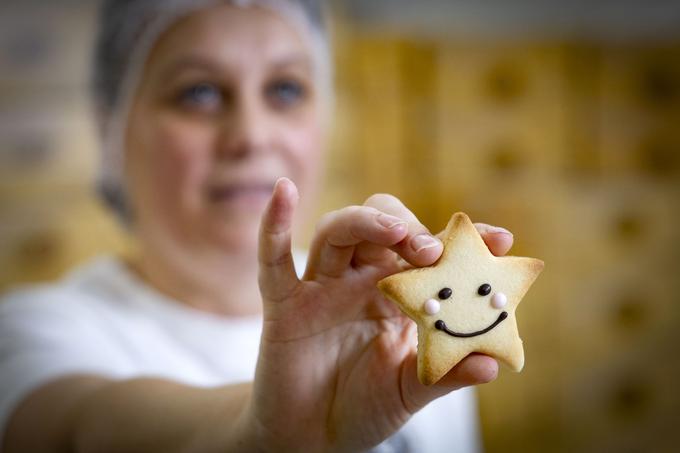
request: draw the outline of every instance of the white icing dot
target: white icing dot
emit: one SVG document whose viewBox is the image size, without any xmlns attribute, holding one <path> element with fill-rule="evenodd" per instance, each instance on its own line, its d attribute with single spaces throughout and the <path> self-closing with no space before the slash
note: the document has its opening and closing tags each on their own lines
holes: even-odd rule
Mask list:
<svg viewBox="0 0 680 453">
<path fill-rule="evenodd" d="M 433 315 L 437 314 L 440 310 L 440 303 L 437 301 L 433 299 L 429 299 L 424 303 L 424 308 L 425 312 L 429 315 Z"/>
<path fill-rule="evenodd" d="M 495 308 L 500 309 L 505 307 L 507 303 L 507 297 L 504 293 L 500 292 L 496 292 L 492 297 L 491 300 L 491 304 L 493 308 Z"/>
</svg>

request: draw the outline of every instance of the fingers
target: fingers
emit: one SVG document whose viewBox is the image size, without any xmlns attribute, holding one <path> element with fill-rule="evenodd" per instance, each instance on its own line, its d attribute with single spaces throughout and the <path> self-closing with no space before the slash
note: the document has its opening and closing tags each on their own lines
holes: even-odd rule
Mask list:
<svg viewBox="0 0 680 453">
<path fill-rule="evenodd" d="M 503 228 L 480 223 L 476 223 L 475 226 L 492 253 L 497 256 L 504 256 L 510 249 L 512 247 L 514 238 L 511 232 Z"/>
<path fill-rule="evenodd" d="M 316 234 L 311 247 L 309 261 L 305 278 L 313 278 L 315 274 L 321 274 L 332 277 L 336 277 L 342 274 L 351 263 L 356 246 L 364 242 L 375 244 L 384 247 L 390 247 L 402 240 L 407 233 L 408 224 L 401 219 L 387 214 L 371 207 L 359 206 L 352 206 L 326 214 L 319 223 Z"/>
<path fill-rule="evenodd" d="M 401 267 L 395 258 L 394 253 L 413 266 L 427 266 L 433 264 L 441 256 L 443 245 L 440 239 L 432 234 L 400 200 L 393 196 L 385 194 L 377 194 L 370 197 L 363 206 L 353 206 L 327 214 L 320 223 L 310 251 L 310 256 L 305 279 L 311 279 L 318 274 L 334 277 L 338 277 L 352 264 L 379 264 L 383 272 L 391 273 L 398 271 Z M 484 224 L 476 224 L 477 229 L 493 254 L 500 256 L 508 252 L 513 242 L 512 234 L 504 229 Z"/>
<path fill-rule="evenodd" d="M 310 256 L 305 279 L 311 279 L 318 274 L 334 277 L 339 276 L 349 268 L 351 264 L 381 264 L 384 272 L 395 272 L 398 266 L 394 256 L 395 252 L 411 265 L 418 266 L 432 265 L 441 255 L 443 248 L 441 241 L 430 233 L 426 227 L 421 224 L 413 213 L 405 207 L 401 201 L 392 195 L 379 194 L 369 198 L 364 205 L 345 208 L 326 215 L 320 223 L 310 251 Z M 391 262 L 394 266 L 384 266 Z"/>
<path fill-rule="evenodd" d="M 408 262 L 413 265 L 418 266 L 425 266 L 433 264 L 441 255 L 443 248 L 441 241 L 430 233 L 428 229 L 418 221 L 417 217 L 397 198 L 391 195 L 383 194 L 376 194 L 367 199 L 364 205 L 373 207 L 383 212 L 404 220 L 408 226 L 408 233 L 401 241 L 390 248 Z M 370 250 L 371 258 L 375 259 L 375 250 Z M 362 250 L 357 250 L 358 258 L 361 259 Z"/>
<path fill-rule="evenodd" d="M 471 354 L 461 361 L 438 382 L 430 386 L 422 385 L 417 379 L 415 355 L 406 361 L 402 370 L 402 398 L 407 409 L 410 413 L 414 413 L 433 400 L 461 388 L 490 382 L 496 379 L 498 372 L 498 364 L 494 358 L 480 354 Z"/>
<path fill-rule="evenodd" d="M 291 230 L 293 215 L 299 196 L 296 187 L 293 182 L 286 178 L 280 178 L 274 188 L 272 197 L 263 215 L 260 226 L 258 250 L 259 270 L 259 284 L 262 295 L 265 300 L 276 301 L 284 299 L 294 292 L 299 283 L 295 270 L 291 249 Z"/>
</svg>

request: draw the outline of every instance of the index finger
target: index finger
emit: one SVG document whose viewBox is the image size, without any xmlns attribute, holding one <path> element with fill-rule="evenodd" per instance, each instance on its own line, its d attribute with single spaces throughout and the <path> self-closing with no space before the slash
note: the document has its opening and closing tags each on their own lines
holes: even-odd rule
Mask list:
<svg viewBox="0 0 680 453">
<path fill-rule="evenodd" d="M 377 194 L 368 198 L 364 205 L 375 208 L 385 213 L 404 220 L 408 226 L 408 233 L 404 239 L 388 248 L 414 266 L 427 266 L 432 264 L 440 257 L 443 250 L 443 245 L 440 239 L 433 235 L 399 199 L 391 195 L 385 194 Z M 370 254 L 372 259 L 376 259 L 377 250 L 366 250 L 366 255 Z M 361 255 L 362 251 L 357 249 L 357 254 Z M 385 254 L 390 252 L 385 249 Z"/>
<path fill-rule="evenodd" d="M 260 290 L 264 299 L 270 301 L 280 301 L 292 294 L 300 283 L 295 270 L 291 249 L 291 231 L 293 215 L 298 199 L 297 189 L 293 182 L 286 178 L 282 178 L 277 181 L 270 201 L 262 217 L 259 235 L 258 251 L 259 273 L 258 277 Z"/>
</svg>

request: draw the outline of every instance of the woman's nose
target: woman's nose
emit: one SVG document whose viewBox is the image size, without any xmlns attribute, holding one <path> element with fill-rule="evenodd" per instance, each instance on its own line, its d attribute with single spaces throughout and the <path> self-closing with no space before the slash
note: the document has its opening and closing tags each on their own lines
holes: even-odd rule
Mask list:
<svg viewBox="0 0 680 453">
<path fill-rule="evenodd" d="M 259 105 L 258 100 L 243 97 L 225 117 L 221 126 L 219 149 L 220 155 L 230 158 L 242 157 L 252 153 L 261 152 L 267 148 L 271 123 L 264 106 Z"/>
</svg>

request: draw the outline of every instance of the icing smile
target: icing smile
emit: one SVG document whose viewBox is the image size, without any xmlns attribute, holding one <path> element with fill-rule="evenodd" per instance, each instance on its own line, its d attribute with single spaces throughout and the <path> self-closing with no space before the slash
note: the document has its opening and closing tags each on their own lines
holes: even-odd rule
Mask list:
<svg viewBox="0 0 680 453">
<path fill-rule="evenodd" d="M 499 316 L 494 323 L 484 329 L 475 332 L 469 333 L 459 333 L 449 330 L 443 320 L 437 320 L 434 325 L 437 330 L 440 330 L 454 337 L 464 338 L 468 338 L 473 337 L 484 334 L 488 332 L 494 328 L 504 320 L 508 317 L 508 312 L 503 311 Z"/>
</svg>

